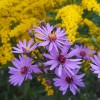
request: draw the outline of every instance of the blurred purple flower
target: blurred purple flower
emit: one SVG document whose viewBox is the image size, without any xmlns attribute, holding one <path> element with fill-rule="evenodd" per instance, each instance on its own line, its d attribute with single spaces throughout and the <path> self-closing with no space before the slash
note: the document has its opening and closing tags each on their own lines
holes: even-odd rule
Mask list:
<svg viewBox="0 0 100 100">
<path fill-rule="evenodd" d="M 87 48 L 86 46 L 82 45 L 78 46 L 80 45 L 75 45 L 75 49 L 78 49 L 78 52 L 76 54 L 77 57 L 85 60 L 90 60 L 90 56 L 95 53 L 95 50 L 91 51 L 89 47 Z"/>
<path fill-rule="evenodd" d="M 93 63 L 94 64 L 90 63 L 91 67 L 91 71 L 92 69 L 93 73 L 98 74 L 98 78 L 100 78 L 100 53 L 98 53 L 97 57 L 95 54 L 94 57 L 91 58 L 91 59 Z"/>
<path fill-rule="evenodd" d="M 44 73 L 49 73 L 47 72 L 51 69 L 49 68 L 43 68 Z"/>
<path fill-rule="evenodd" d="M 99 100 L 100 100 L 100 98 L 96 99 Z"/>
<path fill-rule="evenodd" d="M 35 72 L 39 72 L 36 70 L 40 70 L 39 71 L 41 70 L 37 69 L 37 66 L 35 70 L 35 65 L 32 65 L 32 59 L 29 57 L 24 57 L 24 55 L 20 55 L 22 56 L 19 56 L 19 60 L 15 58 L 14 59 L 12 62 L 15 67 L 16 68 L 10 67 L 9 68 L 9 72 L 11 75 L 9 81 L 9 82 L 15 86 L 16 85 L 20 86 L 21 84 L 22 86 L 23 81 L 27 79 L 32 79 L 31 73 L 33 72 L 37 73 Z"/>
<path fill-rule="evenodd" d="M 73 59 L 71 58 L 75 56 L 74 55 L 78 52 L 77 51 L 76 49 L 71 51 L 70 53 L 69 48 L 69 46 L 62 46 L 64 47 L 60 50 L 62 51 L 58 53 L 54 48 L 50 53 L 51 54 L 44 54 L 45 57 L 51 59 L 43 64 L 47 65 L 45 66 L 50 65 L 51 65 L 50 70 L 53 70 L 58 67 L 58 72 L 60 76 L 62 72 L 63 67 L 66 72 L 70 72 L 71 74 L 75 74 L 70 70 L 74 69 L 79 68 L 81 67 L 77 64 L 81 64 L 80 60 L 82 59 Z"/>
<path fill-rule="evenodd" d="M 69 88 L 71 92 L 75 95 L 77 90 L 79 92 L 78 86 L 79 87 L 84 87 L 85 86 L 83 82 L 82 81 L 82 76 L 83 78 L 85 74 L 77 75 L 77 74 L 79 70 L 77 69 L 78 70 L 73 70 L 74 75 L 73 75 L 69 73 L 68 75 L 64 70 L 63 71 L 61 75 L 59 75 L 57 70 L 59 69 L 57 69 L 55 72 L 55 74 L 60 78 L 55 78 L 53 79 L 54 83 L 55 86 L 59 86 L 60 87 L 59 90 L 63 92 L 63 95 L 67 92 L 68 88 Z M 69 75 L 70 74 L 70 77 Z"/>
<path fill-rule="evenodd" d="M 37 43 L 33 45 L 32 46 L 33 42 L 33 39 L 32 39 L 27 43 L 29 44 L 26 44 L 26 40 L 24 38 L 23 42 L 21 41 L 20 40 L 18 45 L 17 43 L 17 47 L 13 47 L 13 51 L 11 52 L 16 53 L 28 53 L 35 49 L 37 47 Z"/>
<path fill-rule="evenodd" d="M 41 71 L 38 67 L 38 65 L 33 65 L 32 67 L 32 71 L 36 74 L 40 74 L 41 72 Z"/>
<path fill-rule="evenodd" d="M 60 47 L 61 47 L 65 44 L 71 45 L 70 44 L 67 39 L 66 36 L 66 35 L 65 31 L 60 28 L 57 28 L 53 26 L 50 26 L 50 24 L 48 22 L 45 26 L 43 25 L 39 27 L 36 27 L 34 28 L 35 32 L 39 33 L 34 35 L 36 36 L 36 37 L 44 41 L 38 44 L 40 45 L 37 46 L 48 46 L 49 51 L 51 51 L 54 47 L 57 51 L 59 46 Z"/>
</svg>

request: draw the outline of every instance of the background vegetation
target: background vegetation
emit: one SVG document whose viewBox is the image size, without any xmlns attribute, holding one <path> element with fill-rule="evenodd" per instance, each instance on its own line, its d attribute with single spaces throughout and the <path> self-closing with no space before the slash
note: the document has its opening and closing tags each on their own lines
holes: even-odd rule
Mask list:
<svg viewBox="0 0 100 100">
<path fill-rule="evenodd" d="M 69 93 L 63 96 L 62 95 L 55 87 L 50 88 L 50 90 L 46 89 L 47 85 L 44 85 L 45 83 L 38 81 L 38 79 L 33 78 L 33 81 L 29 82 L 31 81 L 28 80 L 24 83 L 22 87 L 19 87 L 10 85 L 8 81 L 9 77 L 8 70 L 8 66 L 12 65 L 11 62 L 16 55 L 13 55 L 11 51 L 12 51 L 12 46 L 16 46 L 14 45 L 20 40 L 25 39 L 29 40 L 30 38 L 28 34 L 28 30 L 32 27 L 39 24 L 41 21 L 45 21 L 51 24 L 52 25 L 54 25 L 62 27 L 66 29 L 67 35 L 69 40 L 72 44 L 77 43 L 85 44 L 87 46 L 98 51 L 99 53 L 100 49 L 100 0 L 0 0 L 0 100 L 98 100 L 96 99 L 100 97 L 100 80 L 88 70 L 90 66 L 86 64 L 83 65 L 83 69 L 86 73 L 86 77 L 84 79 L 86 87 L 83 89 L 81 89 L 81 92 L 75 96 Z M 53 88 L 54 92 L 53 94 L 52 90 Z M 46 78 L 49 77 L 50 76 L 46 76 Z"/>
</svg>

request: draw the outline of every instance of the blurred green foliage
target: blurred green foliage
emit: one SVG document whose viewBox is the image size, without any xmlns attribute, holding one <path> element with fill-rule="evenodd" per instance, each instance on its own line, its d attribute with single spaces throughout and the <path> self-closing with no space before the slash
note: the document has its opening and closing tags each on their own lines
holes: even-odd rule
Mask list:
<svg viewBox="0 0 100 100">
<path fill-rule="evenodd" d="M 53 96 L 47 96 L 45 90 L 44 92 L 44 88 L 35 78 L 34 76 L 32 81 L 28 80 L 20 87 L 10 85 L 8 81 L 8 76 L 9 76 L 8 72 L 8 68 L 7 67 L 5 68 L 0 70 L 0 100 L 97 100 L 97 99 L 100 95 L 100 80 L 94 75 L 93 75 L 91 71 L 87 71 L 86 76 L 84 78 L 85 86 L 86 84 L 85 88 L 81 88 L 80 91 L 80 93 L 76 93 L 78 94 L 74 96 L 72 93 L 68 92 L 63 96 L 61 92 L 60 91 L 59 92 L 57 87 L 54 87 L 55 92 Z"/>
</svg>

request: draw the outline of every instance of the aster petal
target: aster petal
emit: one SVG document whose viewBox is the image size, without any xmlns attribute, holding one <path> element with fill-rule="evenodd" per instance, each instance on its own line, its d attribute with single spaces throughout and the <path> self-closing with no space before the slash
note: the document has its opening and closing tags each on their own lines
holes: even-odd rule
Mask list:
<svg viewBox="0 0 100 100">
<path fill-rule="evenodd" d="M 59 75 L 63 74 L 62 73 L 62 65 L 60 63 L 58 70 Z"/>
<path fill-rule="evenodd" d="M 23 53 L 23 51 L 12 51 L 12 53 Z"/>
<path fill-rule="evenodd" d="M 58 49 L 54 42 L 52 42 L 53 45 L 56 51 L 58 52 Z"/>
<path fill-rule="evenodd" d="M 100 78 L 100 74 L 98 74 L 98 78 Z M 100 73 L 100 72 L 99 71 L 99 73 Z"/>
<path fill-rule="evenodd" d="M 20 76 L 20 79 L 18 80 L 20 80 L 18 84 L 18 86 L 21 86 L 25 78 L 26 77 Z"/>
<path fill-rule="evenodd" d="M 84 74 L 78 75 L 77 74 L 77 79 L 80 79 L 84 77 L 85 76 L 85 72 Z"/>
<path fill-rule="evenodd" d="M 58 63 L 54 63 L 50 68 L 50 70 L 52 70 L 57 67 Z"/>
<path fill-rule="evenodd" d="M 38 27 L 37 26 L 35 31 L 37 32 L 40 31 L 39 34 L 40 32 L 43 36 L 44 33 L 46 35 L 44 30 L 42 28 Z M 42 32 L 43 33 L 41 33 L 41 32 Z"/>
<path fill-rule="evenodd" d="M 85 87 L 85 84 L 82 82 L 77 81 L 75 82 L 74 82 L 77 86 L 84 87 Z"/>
<path fill-rule="evenodd" d="M 13 65 L 17 68 L 21 68 L 19 67 L 20 65 L 20 61 L 18 59 L 14 59 L 14 61 L 12 61 Z"/>
<path fill-rule="evenodd" d="M 98 56 L 100 59 L 100 53 L 99 51 Z"/>
<path fill-rule="evenodd" d="M 22 52 L 24 50 L 18 49 L 20 48 L 13 47 L 13 49 L 17 51 Z"/>
<path fill-rule="evenodd" d="M 28 43 L 27 47 L 30 48 L 31 44 L 32 46 L 33 40 L 34 39 L 31 39 Z"/>
<path fill-rule="evenodd" d="M 66 43 L 64 41 L 57 39 L 57 42 L 64 45 Z"/>
<path fill-rule="evenodd" d="M 43 56 L 45 56 L 47 58 L 51 59 L 55 59 L 52 55 L 48 54 L 43 54 Z"/>
<path fill-rule="evenodd" d="M 59 31 L 59 34 L 57 36 L 58 38 L 66 35 L 66 34 L 62 32 L 62 35 Z"/>
<path fill-rule="evenodd" d="M 93 63 L 97 65 L 99 63 L 93 58 L 89 58 L 91 59 Z"/>
<path fill-rule="evenodd" d="M 59 28 L 61 27 L 57 28 L 56 33 L 60 33 L 61 28 Z"/>
<path fill-rule="evenodd" d="M 27 79 L 31 79 L 32 81 L 32 76 L 29 72 L 29 74 L 26 74 L 26 76 L 25 81 Z"/>
<path fill-rule="evenodd" d="M 41 71 L 38 66 L 39 65 L 33 65 L 32 67 L 32 71 L 37 74 L 41 73 Z"/>
<path fill-rule="evenodd" d="M 46 40 L 46 36 L 45 35 L 35 34 L 36 37 L 42 40 Z"/>
<path fill-rule="evenodd" d="M 65 91 L 64 89 L 62 95 L 65 95 L 67 91 L 67 88 Z"/>
<path fill-rule="evenodd" d="M 15 74 L 15 75 L 12 75 L 12 78 L 8 81 L 11 82 L 11 84 L 13 84 L 14 86 L 18 84 L 21 85 L 22 82 L 24 81 L 24 76 L 18 75 L 18 74 L 17 75 Z M 19 83 L 20 83 L 20 84 Z"/>
<path fill-rule="evenodd" d="M 70 73 L 69 75 L 70 72 L 73 76 L 75 74 L 73 72 L 67 65 L 65 70 L 66 72 L 70 77 Z"/>
<path fill-rule="evenodd" d="M 51 65 L 55 63 L 57 63 L 57 61 L 55 60 L 51 60 L 44 63 L 46 65 Z"/>
<path fill-rule="evenodd" d="M 74 88 L 72 84 L 70 84 L 70 90 L 75 96 L 76 92 L 76 89 Z"/>
<path fill-rule="evenodd" d="M 49 43 L 49 41 L 46 41 L 39 43 L 38 47 L 39 46 L 47 46 Z"/>
<path fill-rule="evenodd" d="M 22 48 L 24 45 L 22 41 L 19 41 L 19 44 Z"/>
<path fill-rule="evenodd" d="M 30 49 L 29 51 L 31 52 L 33 50 L 37 47 L 38 43 L 35 43 Z"/>
<path fill-rule="evenodd" d="M 37 26 L 34 30 L 36 30 L 34 31 L 38 33 L 42 36 L 46 36 L 46 34 L 44 34 L 44 33 L 40 31 L 40 28 L 39 30 Z"/>
<path fill-rule="evenodd" d="M 25 66 L 29 66 L 27 67 L 31 66 L 32 62 L 32 59 L 28 57 L 27 59 L 26 57 Z"/>
<path fill-rule="evenodd" d="M 90 62 L 91 67 L 95 70 L 99 70 L 100 68 L 97 66 L 91 63 Z"/>
<path fill-rule="evenodd" d="M 26 40 L 24 38 L 23 43 L 24 47 L 26 47 Z"/>
<path fill-rule="evenodd" d="M 70 47 L 70 45 L 64 45 L 62 49 L 61 48 L 62 54 L 66 55 Z"/>
<path fill-rule="evenodd" d="M 16 73 L 17 71 L 17 69 L 12 67 L 8 67 L 9 69 L 9 73 L 12 74 Z"/>
<path fill-rule="evenodd" d="M 99 74 L 100 72 L 99 70 L 94 70 L 94 71 L 95 74 Z"/>
<path fill-rule="evenodd" d="M 98 65 L 99 64 L 100 66 L 100 59 L 98 59 L 98 58 L 95 54 L 94 57 Z"/>
<path fill-rule="evenodd" d="M 19 49 L 22 49 L 22 47 L 18 44 L 16 44 Z"/>
<path fill-rule="evenodd" d="M 83 59 L 69 59 L 69 61 L 81 61 Z"/>
<path fill-rule="evenodd" d="M 49 33 L 47 29 L 43 26 L 42 25 L 42 29 L 45 31 L 44 34 L 48 34 Z"/>
<path fill-rule="evenodd" d="M 79 92 L 80 92 L 76 85 L 74 83 L 70 84 L 73 85 L 74 88 Z"/>
<path fill-rule="evenodd" d="M 54 78 L 53 81 L 60 81 L 62 79 L 56 78 Z"/>
<path fill-rule="evenodd" d="M 53 46 L 52 41 L 49 46 L 49 50 L 50 52 L 53 48 Z"/>
<path fill-rule="evenodd" d="M 64 82 L 64 80 L 59 79 L 59 80 L 54 82 L 54 85 L 57 86 L 61 86 Z"/>
<path fill-rule="evenodd" d="M 55 58 L 57 58 L 59 54 L 55 48 L 53 48 L 50 52 L 51 55 Z"/>
<path fill-rule="evenodd" d="M 80 66 L 75 63 L 69 62 L 65 65 L 69 68 L 72 69 L 80 68 Z"/>
<path fill-rule="evenodd" d="M 57 47 L 62 48 L 63 46 L 63 45 L 56 41 L 55 44 L 56 42 Z"/>
<path fill-rule="evenodd" d="M 75 75 L 79 72 L 80 68 L 74 70 L 73 71 Z"/>
<path fill-rule="evenodd" d="M 54 27 L 52 25 L 51 27 L 49 23 L 47 23 L 46 27 L 47 25 L 47 30 L 48 30 L 50 34 L 51 32 L 52 31 Z"/>
<path fill-rule="evenodd" d="M 65 79 L 66 75 L 66 73 L 63 69 L 63 73 L 60 75 L 59 76 L 58 69 L 59 68 L 56 68 L 55 73 L 59 78 L 64 79 Z"/>
<path fill-rule="evenodd" d="M 94 50 L 90 52 L 88 52 L 91 56 L 91 54 L 95 54 L 97 52 Z"/>
<path fill-rule="evenodd" d="M 68 59 L 70 57 L 76 56 L 75 55 L 78 51 L 78 49 L 76 49 L 67 54 Z"/>
<path fill-rule="evenodd" d="M 69 83 L 68 85 L 65 81 L 60 87 L 60 91 L 61 89 L 63 91 L 68 89 L 69 85 Z"/>
</svg>

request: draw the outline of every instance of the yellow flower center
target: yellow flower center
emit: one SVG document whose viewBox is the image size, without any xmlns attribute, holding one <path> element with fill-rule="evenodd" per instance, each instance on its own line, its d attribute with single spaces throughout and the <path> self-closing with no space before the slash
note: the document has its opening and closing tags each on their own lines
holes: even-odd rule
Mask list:
<svg viewBox="0 0 100 100">
<path fill-rule="evenodd" d="M 26 47 L 25 46 L 26 51 L 29 51 L 30 48 Z"/>
<path fill-rule="evenodd" d="M 56 40 L 57 38 L 55 34 L 54 33 L 50 33 L 52 34 L 49 34 L 49 39 L 51 42 Z"/>
</svg>

